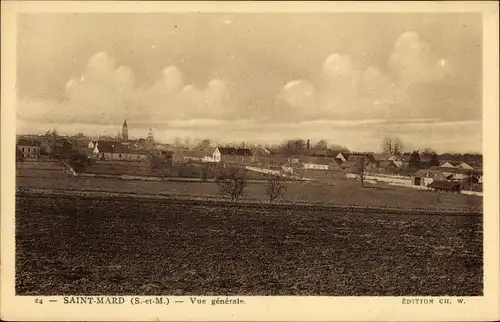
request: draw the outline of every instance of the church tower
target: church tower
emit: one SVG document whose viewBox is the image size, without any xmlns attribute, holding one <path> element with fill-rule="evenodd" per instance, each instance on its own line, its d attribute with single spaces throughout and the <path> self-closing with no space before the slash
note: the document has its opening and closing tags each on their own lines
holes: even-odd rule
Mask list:
<svg viewBox="0 0 500 322">
<path fill-rule="evenodd" d="M 127 121 L 125 120 L 122 127 L 122 140 L 124 141 L 128 141 L 128 128 Z"/>
</svg>

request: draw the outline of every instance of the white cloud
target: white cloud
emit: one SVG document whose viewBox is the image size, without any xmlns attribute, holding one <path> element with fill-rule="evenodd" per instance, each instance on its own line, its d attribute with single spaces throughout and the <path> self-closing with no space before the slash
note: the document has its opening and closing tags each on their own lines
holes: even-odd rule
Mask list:
<svg viewBox="0 0 500 322">
<path fill-rule="evenodd" d="M 159 121 L 180 118 L 204 117 L 209 118 L 216 116 L 222 117 L 225 111 L 227 100 L 227 88 L 224 81 L 218 79 L 210 80 L 204 89 L 200 90 L 192 85 L 185 86 L 182 72 L 175 66 L 169 66 L 163 69 L 160 77 L 149 86 L 136 86 L 133 70 L 126 66 L 116 67 L 115 61 L 105 53 L 100 52 L 90 58 L 81 75 L 68 81 L 65 88 L 65 100 L 61 102 L 46 100 L 25 100 L 19 102 L 19 118 L 41 118 L 45 120 L 93 122 L 111 124 L 119 122 L 126 118 L 142 121 L 152 120 Z"/>
<path fill-rule="evenodd" d="M 294 107 L 310 107 L 314 102 L 315 89 L 313 85 L 309 82 L 304 80 L 296 80 L 287 83 L 284 87 L 281 95 L 284 100 L 290 105 Z"/>
<path fill-rule="evenodd" d="M 414 32 L 406 32 L 397 39 L 391 52 L 388 56 L 387 65 L 382 67 L 376 66 L 363 67 L 346 54 L 336 53 L 327 56 L 321 66 L 317 81 L 313 83 L 306 81 L 292 81 L 285 85 L 279 98 L 294 109 L 294 114 L 300 114 L 306 110 L 309 114 L 316 112 L 318 116 L 328 117 L 336 119 L 349 118 L 400 118 L 406 115 L 410 117 L 418 117 L 421 111 L 419 106 L 413 106 L 410 102 L 414 102 L 415 86 L 441 83 L 447 76 L 451 75 L 452 69 L 449 61 L 435 54 L 429 44 L 421 40 L 418 34 Z M 436 102 L 427 102 L 438 106 L 444 102 L 436 100 Z"/>
<path fill-rule="evenodd" d="M 449 63 L 444 59 L 436 57 L 429 44 L 421 40 L 418 34 L 410 31 L 403 34 L 398 38 L 394 46 L 392 53 L 389 58 L 388 64 L 392 72 L 395 74 L 402 86 L 407 86 L 413 83 L 434 81 L 442 79 L 449 71 Z"/>
</svg>

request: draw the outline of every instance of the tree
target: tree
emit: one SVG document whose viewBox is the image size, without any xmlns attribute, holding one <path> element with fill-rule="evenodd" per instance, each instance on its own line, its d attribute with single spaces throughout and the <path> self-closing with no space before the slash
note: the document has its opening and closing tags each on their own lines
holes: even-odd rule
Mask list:
<svg viewBox="0 0 500 322">
<path fill-rule="evenodd" d="M 424 149 L 423 154 L 426 155 L 432 155 L 437 153 L 432 149 L 430 148 L 425 148 L 427 149 Z"/>
<path fill-rule="evenodd" d="M 430 161 L 429 164 L 431 166 L 439 166 L 440 162 L 439 163 L 439 159 L 436 153 L 434 153 L 434 155 L 433 153 Z"/>
<path fill-rule="evenodd" d="M 364 180 L 366 173 L 366 168 L 368 165 L 368 159 L 364 157 L 362 157 L 356 159 L 356 173 L 357 173 L 362 187 L 364 187 Z"/>
<path fill-rule="evenodd" d="M 413 169 L 419 169 L 421 161 L 420 160 L 420 156 L 419 151 L 413 151 L 410 156 L 409 163 L 409 167 Z"/>
<path fill-rule="evenodd" d="M 216 177 L 215 183 L 219 188 L 221 192 L 229 196 L 232 202 L 237 201 L 239 197 L 243 194 L 243 191 L 247 184 L 245 173 L 244 169 L 234 168 L 227 168 L 222 170 L 220 174 Z"/>
<path fill-rule="evenodd" d="M 324 150 L 326 150 L 328 146 L 328 142 L 325 140 L 321 140 L 315 145 L 315 149 Z"/>
<path fill-rule="evenodd" d="M 399 138 L 395 137 L 387 137 L 383 139 L 382 148 L 383 152 L 392 155 L 399 155 L 401 154 L 404 147 L 403 143 L 402 142 Z"/>
<path fill-rule="evenodd" d="M 165 162 L 164 158 L 154 154 L 152 154 L 150 160 L 150 168 L 152 171 L 163 168 Z"/>
<path fill-rule="evenodd" d="M 330 150 L 338 152 L 344 152 L 348 153 L 351 151 L 346 147 L 344 147 L 340 145 L 335 144 L 331 144 L 330 146 Z"/>
<path fill-rule="evenodd" d="M 68 158 L 68 162 L 71 166 L 76 172 L 86 172 L 84 171 L 92 166 L 91 160 L 87 157 L 89 156 L 82 152 L 72 151 L 71 151 L 72 152 L 68 152 L 67 156 Z"/>
<path fill-rule="evenodd" d="M 203 140 L 199 143 L 197 147 L 200 149 L 204 149 L 205 150 L 210 148 L 211 146 L 211 141 L 209 139 L 205 139 Z"/>
<path fill-rule="evenodd" d="M 305 152 L 307 144 L 303 139 L 296 139 L 292 140 L 286 140 L 282 145 L 282 147 L 288 155 L 298 154 L 304 152 Z"/>
<path fill-rule="evenodd" d="M 268 179 L 268 183 L 266 191 L 269 198 L 269 203 L 271 203 L 276 199 L 280 197 L 283 197 L 286 191 L 286 188 L 285 183 L 282 177 L 277 175 L 269 175 Z"/>
</svg>

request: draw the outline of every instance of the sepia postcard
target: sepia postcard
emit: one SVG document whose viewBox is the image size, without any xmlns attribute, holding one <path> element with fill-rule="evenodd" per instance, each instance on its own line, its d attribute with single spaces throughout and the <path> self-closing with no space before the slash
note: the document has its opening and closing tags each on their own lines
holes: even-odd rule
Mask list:
<svg viewBox="0 0 500 322">
<path fill-rule="evenodd" d="M 1 94 L 1 319 L 7 321 L 200 321 L 483 321 L 500 319 L 499 192 L 499 13 L 497 1 L 370 2 L 120 1 L 2 1 Z"/>
</svg>

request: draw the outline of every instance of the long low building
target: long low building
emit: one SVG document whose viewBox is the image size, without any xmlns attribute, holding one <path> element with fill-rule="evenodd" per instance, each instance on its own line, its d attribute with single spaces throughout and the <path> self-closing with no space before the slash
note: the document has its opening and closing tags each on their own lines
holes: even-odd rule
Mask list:
<svg viewBox="0 0 500 322">
<path fill-rule="evenodd" d="M 214 152 L 212 157 L 214 162 L 234 163 L 243 164 L 251 164 L 253 161 L 253 155 L 250 149 L 244 148 L 222 147 L 217 147 Z"/>
<path fill-rule="evenodd" d="M 103 160 L 118 160 L 139 161 L 143 161 L 151 159 L 151 153 L 144 151 L 131 149 L 129 146 L 124 145 L 119 142 L 114 142 L 98 141 L 91 154 L 98 159 Z"/>
</svg>

